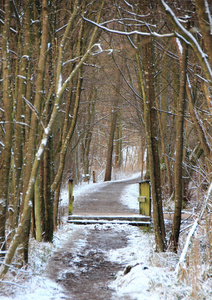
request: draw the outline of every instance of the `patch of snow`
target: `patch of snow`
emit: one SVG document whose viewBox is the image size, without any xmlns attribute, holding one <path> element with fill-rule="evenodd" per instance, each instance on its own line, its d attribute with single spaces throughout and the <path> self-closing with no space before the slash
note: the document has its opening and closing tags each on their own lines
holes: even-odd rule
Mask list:
<svg viewBox="0 0 212 300">
<path fill-rule="evenodd" d="M 45 148 L 47 144 L 48 138 L 47 136 L 43 138 L 40 145 L 38 150 L 36 154 L 37 159 L 40 160 L 41 159 L 41 155 L 42 155 Z"/>
<path fill-rule="evenodd" d="M 21 78 L 25 80 L 28 79 L 26 77 L 21 75 L 17 75 L 18 78 Z"/>
<path fill-rule="evenodd" d="M 180 38 L 176 38 L 176 42 L 178 46 L 179 51 L 180 51 L 181 56 L 183 52 L 183 48 L 180 40 L 178 39 Z"/>
<path fill-rule="evenodd" d="M 126 187 L 123 192 L 121 196 L 121 197 L 120 201 L 125 205 L 126 205 L 131 209 L 135 209 L 139 210 L 139 204 L 137 198 L 138 200 L 139 192 L 139 187 L 138 183 L 134 183 L 136 184 L 131 184 L 127 186 Z M 139 172 L 136 177 L 135 177 L 136 179 L 139 175 Z"/>
<path fill-rule="evenodd" d="M 190 288 L 185 284 L 179 284 L 174 272 L 173 268 L 176 264 L 178 256 L 173 253 L 154 253 L 154 234 L 150 232 L 146 232 L 136 227 L 126 227 L 126 236 L 128 236 L 128 247 L 109 251 L 106 258 L 114 262 L 124 263 L 126 267 L 125 269 L 117 273 L 115 280 L 108 286 L 116 291 L 116 298 L 121 299 L 127 297 L 126 299 L 145 300 L 152 299 L 150 300 L 169 299 L 181 299 L 190 292 Z"/>
<path fill-rule="evenodd" d="M 22 58 L 26 58 L 28 60 L 31 58 L 27 55 L 23 55 Z"/>
<path fill-rule="evenodd" d="M 62 75 L 60 72 L 58 84 L 57 96 L 58 96 L 62 88 Z"/>
<path fill-rule="evenodd" d="M 0 300 L 7 300 L 11 299 L 20 300 L 36 299 L 43 300 L 51 300 L 67 299 L 59 284 L 55 283 L 45 277 L 45 271 L 46 265 L 53 251 L 63 246 L 70 236 L 73 242 L 73 260 L 80 259 L 77 255 L 85 246 L 87 242 L 87 236 L 90 230 L 106 230 L 110 228 L 117 232 L 125 232 L 128 243 L 126 247 L 108 251 L 103 253 L 105 260 L 122 264 L 126 267 L 119 272 L 109 286 L 116 291 L 116 295 L 110 300 L 123 299 L 141 300 L 178 299 L 182 299 L 186 300 L 191 299 L 191 285 L 185 282 L 179 281 L 174 271 L 179 258 L 177 254 L 168 252 L 162 253 L 156 253 L 154 250 L 154 232 L 142 230 L 140 228 L 126 225 L 113 225 L 109 224 L 80 226 L 64 222 L 64 224 L 55 232 L 53 244 L 49 243 L 40 243 L 32 239 L 30 243 L 29 267 L 25 275 L 21 275 L 19 270 L 16 276 L 17 280 L 15 283 L 12 276 L 13 285 L 9 285 L 13 296 L 9 297 L 3 297 L 2 291 L 0 291 Z M 138 207 L 137 199 L 138 195 L 138 184 L 129 184 L 124 191 L 121 200 L 124 205 L 128 205 L 131 208 Z M 110 184 L 110 182 L 102 182 L 98 183 L 84 183 L 74 188 L 74 195 L 76 196 L 91 190 L 98 190 L 104 185 Z M 203 282 L 204 293 L 205 299 L 211 299 L 211 280 L 209 277 L 208 282 Z M 67 198 L 66 202 L 68 203 L 68 191 L 63 191 L 60 197 Z M 132 177 L 136 178 L 139 176 L 139 172 Z M 11 275 L 7 277 L 7 281 L 11 280 Z M 66 271 L 62 269 L 63 275 Z M 91 249 L 91 251 L 96 251 L 96 249 Z M 22 285 L 22 288 L 17 285 Z"/>
<path fill-rule="evenodd" d="M 32 276 L 28 281 L 23 284 L 26 285 L 22 288 L 24 289 L 19 289 L 17 293 L 16 292 L 14 297 L 12 297 L 0 296 L 0 300 L 10 300 L 8 299 L 21 300 L 51 300 L 49 299 L 56 300 L 64 299 L 66 298 L 63 292 L 62 291 L 62 287 L 61 287 L 56 283 L 46 278 L 39 276 Z M 26 294 L 26 290 L 27 288 L 27 292 Z"/>
</svg>

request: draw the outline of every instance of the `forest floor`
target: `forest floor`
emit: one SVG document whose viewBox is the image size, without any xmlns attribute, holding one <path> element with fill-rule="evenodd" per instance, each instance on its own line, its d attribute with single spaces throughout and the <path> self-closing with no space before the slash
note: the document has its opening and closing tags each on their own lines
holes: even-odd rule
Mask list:
<svg viewBox="0 0 212 300">
<path fill-rule="evenodd" d="M 61 211 L 65 206 L 66 214 L 62 219 L 62 224 L 54 236 L 54 244 L 38 243 L 32 238 L 30 244 L 30 259 L 28 269 L 17 270 L 13 269 L 8 275 L 4 282 L 0 282 L 0 299 L 31 300 L 57 300 L 61 299 L 80 300 L 110 300 L 121 299 L 126 300 L 193 299 L 212 299 L 211 278 L 204 282 L 196 281 L 195 287 L 192 281 L 178 279 L 174 270 L 179 259 L 179 255 L 168 251 L 164 253 L 157 253 L 154 249 L 154 237 L 153 228 L 146 229 L 125 224 L 107 224 L 79 225 L 67 223 L 68 192 L 65 188 L 61 198 Z M 135 177 L 109 182 L 82 184 L 73 189 L 75 198 L 73 211 L 75 215 L 90 214 L 121 214 L 138 214 L 138 191 L 139 173 Z M 166 225 L 167 233 L 171 225 L 171 213 L 166 215 Z M 185 226 L 189 225 L 192 220 L 187 220 Z"/>
</svg>

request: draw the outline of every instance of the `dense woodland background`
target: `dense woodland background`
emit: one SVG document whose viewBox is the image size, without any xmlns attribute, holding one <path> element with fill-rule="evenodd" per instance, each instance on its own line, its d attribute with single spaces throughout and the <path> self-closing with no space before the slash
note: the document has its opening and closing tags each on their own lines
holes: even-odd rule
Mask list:
<svg viewBox="0 0 212 300">
<path fill-rule="evenodd" d="M 177 251 L 179 238 L 182 208 L 195 206 L 197 210 L 209 214 L 211 207 L 208 201 L 211 182 L 212 162 L 212 141 L 211 136 L 212 114 L 212 19 L 211 15 L 212 5 L 208 0 L 165 1 L 83 0 L 48 1 L 44 0 L 2 0 L 0 4 L 0 153 L 0 227 L 1 277 L 5 274 L 12 259 L 16 256 L 16 264 L 21 266 L 28 261 L 28 241 L 31 233 L 38 240 L 52 241 L 53 233 L 58 223 L 58 209 L 61 189 L 71 176 L 76 184 L 83 180 L 92 180 L 94 170 L 96 174 L 96 180 L 111 180 L 112 171 L 141 171 L 141 179 L 150 179 L 151 183 L 155 237 L 158 251 L 172 250 Z M 167 200 L 175 205 L 174 218 L 171 235 L 167 238 L 163 216 L 163 205 Z"/>
</svg>

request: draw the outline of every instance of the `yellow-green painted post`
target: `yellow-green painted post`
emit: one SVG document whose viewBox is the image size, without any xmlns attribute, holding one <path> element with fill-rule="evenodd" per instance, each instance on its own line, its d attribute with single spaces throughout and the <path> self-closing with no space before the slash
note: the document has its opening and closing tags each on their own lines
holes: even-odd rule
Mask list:
<svg viewBox="0 0 212 300">
<path fill-rule="evenodd" d="M 151 195 L 150 184 L 150 180 L 147 180 L 139 182 L 139 195 L 138 199 L 139 203 L 139 214 L 141 214 L 147 216 L 151 216 Z"/>
<path fill-rule="evenodd" d="M 69 205 L 68 209 L 69 215 L 72 215 L 73 213 L 73 202 L 74 198 L 73 193 L 73 180 L 71 177 L 68 181 L 68 189 L 69 201 Z"/>
</svg>

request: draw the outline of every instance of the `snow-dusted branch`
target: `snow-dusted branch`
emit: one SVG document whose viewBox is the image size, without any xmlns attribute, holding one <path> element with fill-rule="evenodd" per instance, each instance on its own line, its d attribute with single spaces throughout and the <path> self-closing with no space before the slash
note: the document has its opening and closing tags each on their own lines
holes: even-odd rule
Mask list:
<svg viewBox="0 0 212 300">
<path fill-rule="evenodd" d="M 39 114 L 39 112 L 37 110 L 30 101 L 28 101 L 24 96 L 22 97 L 28 106 L 33 112 L 34 110 L 34 112 L 42 127 L 44 130 L 44 126 Z"/>
<path fill-rule="evenodd" d="M 8 281 L 4 281 L 0 280 L 1 285 L 2 284 L 5 284 L 14 285 L 21 288 L 25 288 L 23 289 L 27 288 L 27 286 L 23 286 L 13 282 Z"/>
<path fill-rule="evenodd" d="M 211 16 L 209 5 L 207 0 L 205 0 L 205 4 L 206 12 L 208 17 L 210 29 L 210 33 L 212 36 L 212 14 Z"/>
<path fill-rule="evenodd" d="M 5 121 L 0 121 L 0 124 L 7 124 L 12 123 L 20 125 L 29 127 L 30 129 L 30 125 L 26 123 L 22 122 L 19 122 L 15 120 L 16 121 L 11 122 Z"/>
<path fill-rule="evenodd" d="M 197 56 L 200 63 L 206 75 L 207 79 L 211 86 L 212 86 L 212 71 L 211 67 L 209 63 L 207 54 L 203 51 L 198 42 L 192 34 L 192 33 L 187 30 L 180 22 L 170 7 L 166 4 L 164 0 L 159 0 L 159 2 L 161 6 L 164 10 L 171 21 L 175 28 L 175 32 L 174 30 L 175 36 L 184 41 L 191 46 Z"/>
<path fill-rule="evenodd" d="M 173 37 L 174 35 L 174 33 L 163 34 L 159 34 L 155 32 L 142 32 L 137 30 L 126 32 L 127 31 L 114 30 L 106 27 L 99 23 L 97 23 L 93 21 L 82 16 L 83 19 L 88 22 L 96 26 L 101 29 L 111 33 L 122 35 L 128 36 L 138 34 L 136 35 L 147 36 L 151 36 L 157 38 Z"/>
<path fill-rule="evenodd" d="M 147 23 L 146 22 L 133 18 L 134 19 L 130 18 L 117 18 L 119 19 L 114 19 L 102 22 L 101 25 L 102 26 L 104 26 L 111 23 L 117 22 L 123 24 L 124 21 L 130 21 L 135 22 L 132 24 L 128 24 L 128 26 L 135 25 L 135 23 L 136 21 L 136 26 L 142 26 L 142 25 L 144 26 L 145 25 L 153 27 L 157 28 L 156 27 L 158 26 L 153 24 Z"/>
</svg>

